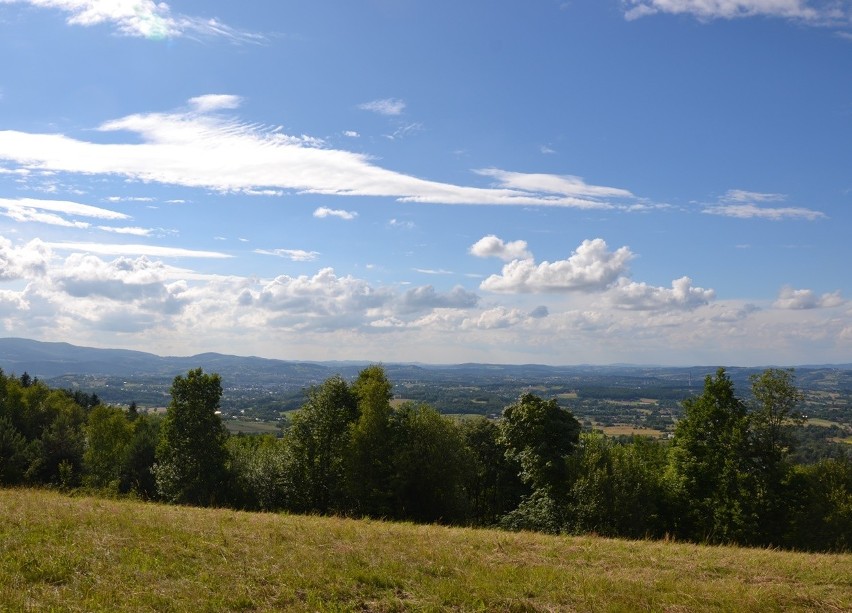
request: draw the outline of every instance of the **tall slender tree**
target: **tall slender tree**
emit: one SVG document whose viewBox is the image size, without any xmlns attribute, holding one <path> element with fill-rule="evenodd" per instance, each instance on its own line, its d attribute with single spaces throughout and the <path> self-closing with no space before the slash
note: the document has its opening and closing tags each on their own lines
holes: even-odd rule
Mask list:
<svg viewBox="0 0 852 613">
<path fill-rule="evenodd" d="M 750 470 L 747 407 L 735 394 L 733 384 L 723 368 L 719 368 L 714 376 L 706 376 L 702 395 L 684 401 L 685 416 L 677 424 L 671 450 L 670 474 L 678 500 L 683 506 L 679 531 L 682 536 L 696 540 L 712 542 L 749 542 L 755 530 L 755 518 L 753 508 L 753 484 Z"/>
<path fill-rule="evenodd" d="M 156 451 L 155 475 L 159 494 L 168 501 L 185 504 L 210 505 L 223 502 L 226 496 L 227 484 L 227 452 L 225 446 L 227 432 L 217 412 L 222 392 L 221 379 L 218 374 L 206 374 L 199 368 L 175 378 L 171 390 L 172 400 L 161 426 L 159 442 Z"/>
</svg>

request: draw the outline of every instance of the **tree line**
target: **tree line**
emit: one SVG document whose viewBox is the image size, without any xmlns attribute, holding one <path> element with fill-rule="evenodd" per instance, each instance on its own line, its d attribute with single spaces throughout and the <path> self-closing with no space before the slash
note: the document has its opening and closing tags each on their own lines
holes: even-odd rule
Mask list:
<svg viewBox="0 0 852 613">
<path fill-rule="evenodd" d="M 0 484 L 79 488 L 181 504 L 392 519 L 637 538 L 675 538 L 698 542 L 844 551 L 852 546 L 852 462 L 842 457 L 802 466 L 790 460 L 801 399 L 791 371 L 771 369 L 752 377 L 749 401 L 739 398 L 724 368 L 705 379 L 703 393 L 684 401 L 684 415 L 669 442 L 637 437 L 620 442 L 597 433 L 583 433 L 576 418 L 556 402 L 527 393 L 503 410 L 501 419 L 453 420 L 425 404 L 392 404 L 392 385 L 381 366 L 369 366 L 351 383 L 337 375 L 310 389 L 283 437 L 229 435 L 217 413 L 222 394 L 221 376 L 196 369 L 173 379 L 170 405 L 163 417 L 102 404 L 95 395 L 52 389 L 26 375 L 17 378 L 0 372 Z"/>
</svg>

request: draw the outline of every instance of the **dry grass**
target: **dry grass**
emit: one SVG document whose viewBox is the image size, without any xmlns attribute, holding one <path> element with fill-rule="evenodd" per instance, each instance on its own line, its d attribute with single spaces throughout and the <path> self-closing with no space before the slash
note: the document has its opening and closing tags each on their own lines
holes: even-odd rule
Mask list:
<svg viewBox="0 0 852 613">
<path fill-rule="evenodd" d="M 659 542 L 636 542 L 585 537 L 565 537 L 343 519 L 248 513 L 135 503 L 28 490 L 0 490 L 0 611 L 443 611 L 448 610 L 515 611 L 852 611 L 852 555 L 822 555 Z"/>
<path fill-rule="evenodd" d="M 624 424 L 617 424 L 610 426 L 605 426 L 594 422 L 594 427 L 601 430 L 605 434 L 612 437 L 623 436 L 642 436 L 654 438 L 660 438 L 666 434 L 662 431 L 655 429 Z"/>
</svg>

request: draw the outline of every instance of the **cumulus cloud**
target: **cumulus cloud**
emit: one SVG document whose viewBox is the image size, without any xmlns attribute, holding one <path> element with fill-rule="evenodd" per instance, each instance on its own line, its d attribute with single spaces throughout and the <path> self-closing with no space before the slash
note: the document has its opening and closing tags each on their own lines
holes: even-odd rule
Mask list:
<svg viewBox="0 0 852 613">
<path fill-rule="evenodd" d="M 47 271 L 48 264 L 52 254 L 50 248 L 43 241 L 36 239 L 31 241 L 24 245 L 15 247 L 9 239 L 0 236 L 0 281 L 9 281 L 21 279 L 28 279 L 45 275 Z"/>
<path fill-rule="evenodd" d="M 358 216 L 358 212 L 335 209 L 333 209 L 326 207 L 319 207 L 314 211 L 313 216 L 319 218 L 336 217 L 345 220 L 353 220 Z"/>
<path fill-rule="evenodd" d="M 489 330 L 507 328 L 517 325 L 527 319 L 527 315 L 518 309 L 499 306 L 484 311 L 475 317 L 466 319 L 463 323 L 463 327 L 471 327 L 484 330 Z"/>
<path fill-rule="evenodd" d="M 480 285 L 481 289 L 494 292 L 515 293 L 558 292 L 571 291 L 601 291 L 626 274 L 628 263 L 634 256 L 628 247 L 622 247 L 613 252 L 609 251 L 606 242 L 602 239 L 586 240 L 565 260 L 536 264 L 532 258 L 514 260 L 503 267 L 502 274 L 489 276 Z"/>
<path fill-rule="evenodd" d="M 393 116 L 399 115 L 404 111 L 406 104 L 403 100 L 392 98 L 387 98 L 385 99 L 380 99 L 360 104 L 358 108 L 384 115 Z"/>
<path fill-rule="evenodd" d="M 506 242 L 494 235 L 489 235 L 482 238 L 469 248 L 469 253 L 475 256 L 483 258 L 490 257 L 496 257 L 506 261 L 510 261 L 516 259 L 527 259 L 533 256 L 527 249 L 527 245 L 526 241 L 521 240 Z"/>
<path fill-rule="evenodd" d="M 774 303 L 774 308 L 797 310 L 807 309 L 830 308 L 843 305 L 845 301 L 842 297 L 840 291 L 818 295 L 810 289 L 795 289 L 789 286 L 785 286 L 780 290 L 778 298 Z"/>
<path fill-rule="evenodd" d="M 15 243 L 0 237 L 0 279 L 10 284 L 0 289 L 0 330 L 12 335 L 24 329 L 31 336 L 140 348 L 155 346 L 176 354 L 215 350 L 244 354 L 263 352 L 271 354 L 286 345 L 301 359 L 362 359 L 368 354 L 391 360 L 442 361 L 450 351 L 458 360 L 562 363 L 627 361 L 640 356 L 647 361 L 720 362 L 733 351 L 747 363 L 800 363 L 804 360 L 841 361 L 847 357 L 850 337 L 848 310 L 839 293 L 820 296 L 787 289 L 780 295 L 803 306 L 841 304 L 840 309 L 785 308 L 763 309 L 729 300 L 698 307 L 713 296 L 685 279 L 674 281 L 671 288 L 655 288 L 620 277 L 604 294 L 560 296 L 547 303 L 526 303 L 527 297 L 493 298 L 486 304 L 461 286 L 446 291 L 429 285 L 408 290 L 377 286 L 357 277 L 337 275 L 330 267 L 311 275 L 267 279 L 201 274 L 140 255 L 106 258 L 92 252 L 61 255 L 41 241 Z"/>
<path fill-rule="evenodd" d="M 432 285 L 427 285 L 407 290 L 402 296 L 400 301 L 403 312 L 412 312 L 442 308 L 469 309 L 477 306 L 479 298 L 476 294 L 466 291 L 462 286 L 457 286 L 447 293 L 438 293 Z"/>
<path fill-rule="evenodd" d="M 101 124 L 98 129 L 115 135 L 121 142 L 105 143 L 89 142 L 60 134 L 30 133 L 12 130 L 0 131 L 0 160 L 7 160 L 29 170 L 75 173 L 93 176 L 109 176 L 228 192 L 274 195 L 290 190 L 307 194 L 391 197 L 403 202 L 447 204 L 572 207 L 585 209 L 610 208 L 609 198 L 629 198 L 627 190 L 589 185 L 572 176 L 513 173 L 492 168 L 478 172 L 496 180 L 496 186 L 488 188 L 470 187 L 427 180 L 381 168 L 367 155 L 327 147 L 322 140 L 304 135 L 288 135 L 278 128 L 267 128 L 226 118 L 214 111 L 235 108 L 240 97 L 221 94 L 192 98 L 189 109 L 170 113 L 145 113 L 131 115 Z"/>
<path fill-rule="evenodd" d="M 67 21 L 68 25 L 90 26 L 107 23 L 115 26 L 122 35 L 152 39 L 164 39 L 182 37 L 223 37 L 236 42 L 258 42 L 264 39 L 261 35 L 240 31 L 212 18 L 203 18 L 174 14 L 168 4 L 151 0 L 0 0 L 0 4 L 28 4 L 35 7 L 57 9 L 69 14 Z"/>
<path fill-rule="evenodd" d="M 703 20 L 718 19 L 730 19 L 762 16 L 784 18 L 816 25 L 826 25 L 849 22 L 849 11 L 833 0 L 623 0 L 626 8 L 625 17 L 630 20 L 658 13 L 679 14 L 687 14 Z"/>
<path fill-rule="evenodd" d="M 271 255 L 286 258 L 296 262 L 306 262 L 315 260 L 320 254 L 319 252 L 294 249 L 280 249 L 266 250 L 256 249 L 255 253 L 266 255 Z"/>
<path fill-rule="evenodd" d="M 280 276 L 263 286 L 254 299 L 255 304 L 277 315 L 269 321 L 270 325 L 289 327 L 293 329 L 309 328 L 323 330 L 360 327 L 368 321 L 368 311 L 379 308 L 392 300 L 391 291 L 372 288 L 366 281 L 349 276 L 338 277 L 332 268 L 326 268 L 311 276 L 303 275 L 298 277 Z"/>
<path fill-rule="evenodd" d="M 658 287 L 638 282 L 632 282 L 623 278 L 610 290 L 609 297 L 613 305 L 619 308 L 633 310 L 690 310 L 707 304 L 715 298 L 715 290 L 692 286 L 692 280 L 685 276 L 673 281 L 671 288 Z"/>
<path fill-rule="evenodd" d="M 549 310 L 545 305 L 540 305 L 535 308 L 529 313 L 529 317 L 536 319 L 541 319 L 547 317 L 549 314 Z"/>
<path fill-rule="evenodd" d="M 78 253 L 70 255 L 65 261 L 64 267 L 53 276 L 54 284 L 69 295 L 78 298 L 100 297 L 120 302 L 151 301 L 158 303 L 168 302 L 172 297 L 169 287 L 180 289 L 180 284 L 171 286 L 166 282 L 171 272 L 162 262 L 153 261 L 144 256 L 134 259 L 121 257 L 110 262 L 105 262 L 96 256 Z"/>
</svg>

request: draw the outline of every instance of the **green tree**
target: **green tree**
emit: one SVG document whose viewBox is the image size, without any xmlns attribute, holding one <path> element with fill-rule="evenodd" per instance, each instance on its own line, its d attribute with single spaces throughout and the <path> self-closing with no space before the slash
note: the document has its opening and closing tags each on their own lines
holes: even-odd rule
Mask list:
<svg viewBox="0 0 852 613">
<path fill-rule="evenodd" d="M 795 444 L 794 427 L 803 423 L 803 416 L 799 408 L 803 398 L 802 394 L 794 384 L 793 370 L 768 369 L 759 375 L 751 375 L 752 399 L 749 416 L 749 428 L 751 439 L 751 451 L 757 491 L 754 503 L 759 514 L 759 535 L 764 544 L 778 544 L 782 538 L 788 519 L 788 500 L 787 483 L 793 467 L 790 457 Z"/>
<path fill-rule="evenodd" d="M 535 530 L 553 533 L 561 532 L 565 525 L 565 506 L 569 483 L 568 458 L 579 442 L 580 424 L 570 412 L 559 407 L 555 399 L 546 401 L 531 393 L 526 393 L 515 403 L 504 409 L 500 424 L 501 442 L 506 449 L 506 457 L 520 466 L 520 479 L 533 490 L 531 494 L 523 499 L 517 508 L 501 518 L 500 523 L 504 528 Z"/>
<path fill-rule="evenodd" d="M 153 469 L 156 459 L 156 450 L 159 440 L 159 432 L 162 418 L 158 416 L 146 415 L 128 415 L 128 419 L 132 418 L 133 431 L 125 450 L 120 477 L 120 492 L 125 493 L 131 492 L 146 500 L 155 499 L 158 495 L 157 485 Z"/>
<path fill-rule="evenodd" d="M 467 500 L 465 488 L 472 461 L 456 422 L 440 414 L 432 407 L 407 403 L 394 412 L 392 417 L 395 446 L 393 457 L 393 470 L 392 483 L 395 501 L 395 514 L 396 518 L 427 522 L 459 523 L 467 516 Z"/>
<path fill-rule="evenodd" d="M 685 416 L 677 423 L 671 448 L 670 477 L 679 502 L 683 507 L 679 529 L 681 535 L 695 540 L 711 542 L 749 542 L 755 532 L 756 522 L 753 506 L 754 487 L 750 469 L 750 457 L 747 413 L 745 404 L 735 395 L 733 384 L 723 368 L 719 368 L 715 376 L 706 376 L 702 395 L 684 401 Z"/>
<path fill-rule="evenodd" d="M 592 532 L 607 536 L 624 536 L 634 538 L 663 535 L 666 527 L 667 499 L 663 477 L 667 460 L 666 450 L 664 446 L 650 439 L 638 437 L 627 443 L 619 443 L 598 433 L 582 434 L 580 448 L 572 457 L 572 469 L 574 473 L 568 506 L 568 522 L 572 531 L 580 533 Z"/>
<path fill-rule="evenodd" d="M 17 429 L 9 418 L 5 416 L 0 416 L 0 485 L 14 485 L 22 482 L 27 468 L 31 462 L 28 452 L 28 445 L 26 439 Z"/>
<path fill-rule="evenodd" d="M 342 510 L 345 502 L 345 455 L 351 435 L 350 427 L 358 417 L 358 399 L 346 381 L 339 376 L 334 376 L 309 391 L 307 402 L 294 416 L 285 438 L 290 455 L 292 476 L 298 495 L 297 510 L 325 513 L 336 510 Z"/>
<path fill-rule="evenodd" d="M 265 511 L 292 510 L 304 510 L 303 500 L 296 489 L 293 479 L 295 470 L 287 439 L 278 439 L 271 435 L 253 436 L 244 436 L 238 435 L 229 437 L 227 444 L 231 467 L 238 494 L 234 499 L 240 507 Z"/>
<path fill-rule="evenodd" d="M 824 460 L 809 466 L 795 466 L 791 472 L 787 503 L 790 509 L 783 545 L 804 550 L 849 552 L 852 547 L 852 461 L 846 458 Z"/>
<path fill-rule="evenodd" d="M 358 419 L 352 426 L 350 443 L 347 454 L 347 484 L 353 511 L 358 514 L 379 517 L 388 517 L 394 513 L 393 493 L 391 480 L 393 469 L 392 462 L 394 446 L 390 421 L 391 415 L 392 386 L 381 366 L 373 365 L 361 371 L 352 386 L 358 405 Z"/>
<path fill-rule="evenodd" d="M 199 368 L 175 378 L 171 388 L 172 399 L 160 429 L 154 472 L 160 497 L 168 501 L 183 504 L 212 505 L 223 502 L 227 487 L 227 452 L 225 446 L 227 432 L 217 412 L 222 392 L 221 379 L 218 374 L 206 374 Z"/>
<path fill-rule="evenodd" d="M 520 478 L 535 490 L 539 490 L 558 500 L 564 497 L 568 485 L 567 481 L 568 473 L 566 460 L 579 441 L 580 425 L 570 411 L 560 408 L 555 399 L 546 401 L 531 393 L 526 393 L 515 403 L 505 409 L 500 423 L 501 439 L 509 459 L 517 461 L 521 466 Z"/>
<path fill-rule="evenodd" d="M 482 525 L 495 525 L 500 517 L 518 506 L 523 496 L 529 493 L 529 488 L 523 484 L 519 476 L 521 470 L 517 460 L 506 458 L 506 449 L 500 439 L 500 429 L 494 421 L 481 417 L 461 422 L 461 432 L 471 460 L 471 469 L 468 475 L 469 481 L 466 487 L 471 508 L 471 518 L 474 523 Z"/>
<path fill-rule="evenodd" d="M 106 405 L 98 405 L 89 413 L 85 429 L 86 437 L 86 447 L 83 458 L 84 466 L 84 485 L 99 488 L 107 488 L 117 492 L 121 489 L 121 476 L 127 453 L 127 448 L 133 436 L 133 424 L 127 420 L 124 410 Z"/>
</svg>

